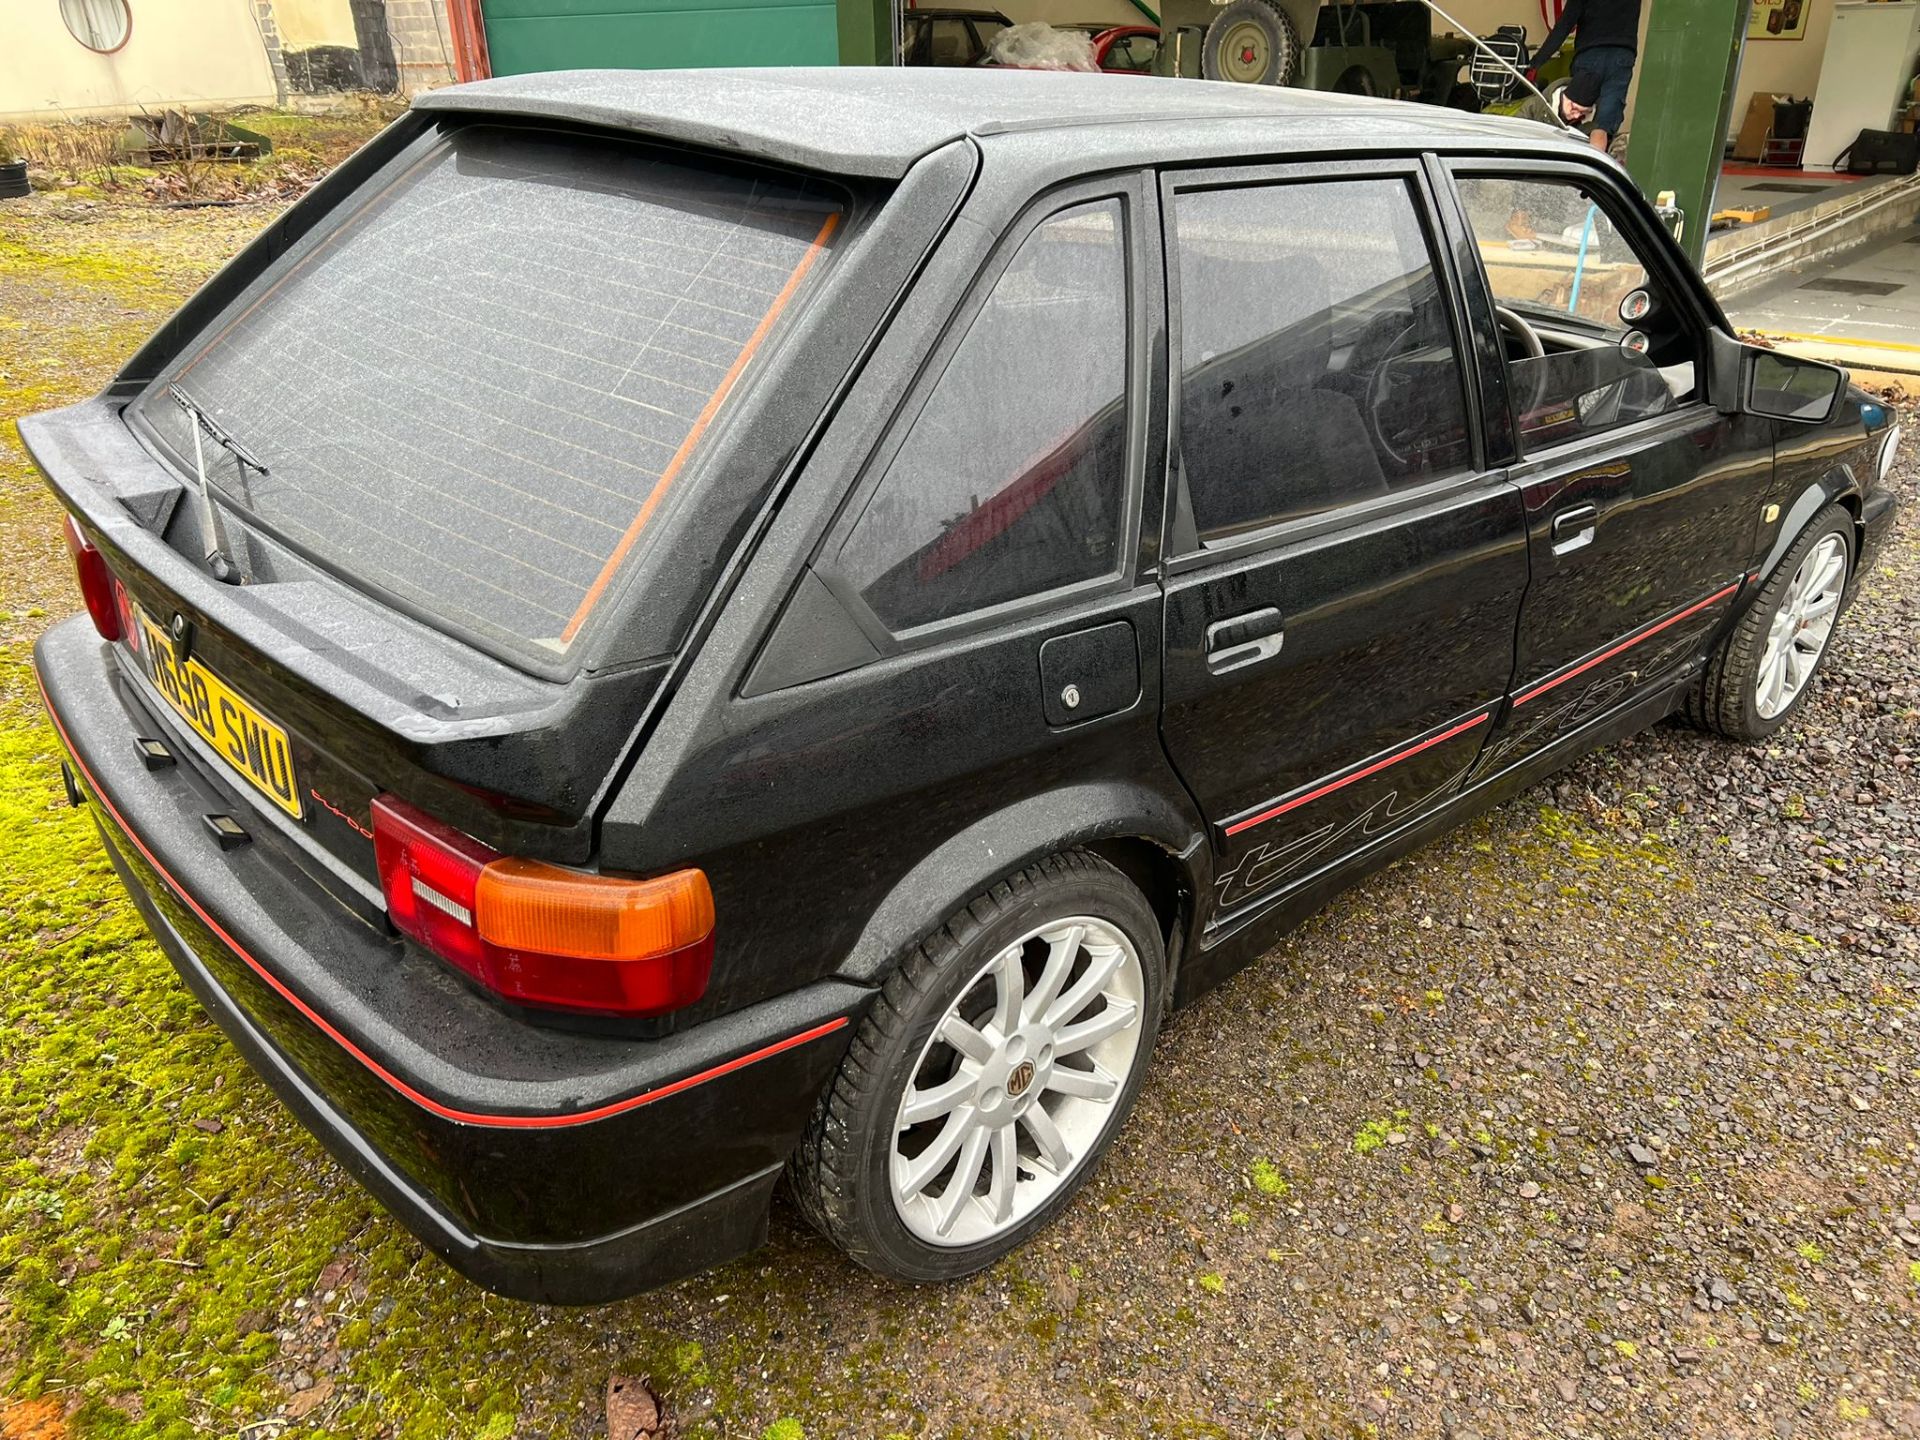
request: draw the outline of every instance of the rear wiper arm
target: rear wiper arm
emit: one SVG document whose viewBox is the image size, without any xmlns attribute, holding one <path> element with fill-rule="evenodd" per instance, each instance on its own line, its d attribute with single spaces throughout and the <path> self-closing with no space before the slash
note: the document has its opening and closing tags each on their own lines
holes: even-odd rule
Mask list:
<svg viewBox="0 0 1920 1440">
<path fill-rule="evenodd" d="M 225 449 L 242 465 L 257 470 L 264 478 L 269 472 L 251 453 L 212 419 L 178 384 L 167 385 L 167 396 L 191 419 L 194 448 L 195 476 L 207 549 L 205 560 L 214 578 L 227 583 L 238 583 L 241 575 L 231 560 L 222 520 L 212 497 L 205 467 L 202 439 L 203 433 Z"/>
</svg>

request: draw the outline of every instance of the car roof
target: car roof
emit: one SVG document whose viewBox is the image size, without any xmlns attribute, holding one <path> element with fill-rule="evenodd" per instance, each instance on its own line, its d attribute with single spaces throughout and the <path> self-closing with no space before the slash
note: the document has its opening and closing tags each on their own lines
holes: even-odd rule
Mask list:
<svg viewBox="0 0 1920 1440">
<path fill-rule="evenodd" d="M 1100 127 L 1109 140 L 1116 125 L 1138 127 L 1138 164 L 1173 157 L 1185 149 L 1170 127 L 1228 121 L 1260 122 L 1266 148 L 1303 149 L 1319 144 L 1408 149 L 1442 146 L 1449 138 L 1564 154 L 1566 142 L 1540 123 L 1471 115 L 1447 108 L 1297 89 L 1153 77 L 1130 77 L 1123 83 L 1108 75 L 999 68 L 820 67 L 747 69 L 558 71 L 503 77 L 425 92 L 412 101 L 418 109 L 519 115 L 576 122 L 654 136 L 834 174 L 898 179 L 923 155 L 956 139 L 1026 131 Z"/>
</svg>

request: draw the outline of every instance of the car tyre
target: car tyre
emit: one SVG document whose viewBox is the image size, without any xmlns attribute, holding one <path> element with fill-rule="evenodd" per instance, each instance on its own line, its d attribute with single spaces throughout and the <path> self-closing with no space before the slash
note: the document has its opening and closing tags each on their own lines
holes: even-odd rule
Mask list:
<svg viewBox="0 0 1920 1440">
<path fill-rule="evenodd" d="M 1055 1218 L 1097 1164 L 1125 1120 L 1143 1080 L 1163 1005 L 1166 964 L 1161 925 L 1143 895 L 1120 871 L 1092 854 L 1076 851 L 1048 857 L 977 896 L 907 954 L 888 978 L 816 1110 L 788 1170 L 789 1189 L 807 1219 L 854 1260 L 884 1276 L 915 1283 L 953 1280 L 987 1267 Z M 926 1118 L 908 1124 L 909 1107 Z"/>
<path fill-rule="evenodd" d="M 1297 79 L 1302 57 L 1301 37 L 1291 17 L 1272 0 L 1231 0 L 1208 25 L 1201 46 L 1201 66 L 1204 79 L 1236 83 L 1292 85 Z"/>
<path fill-rule="evenodd" d="M 1694 726 L 1743 742 L 1760 742 L 1782 727 L 1805 702 L 1817 672 L 1827 653 L 1851 570 L 1855 524 L 1849 512 L 1837 503 L 1820 512 L 1787 551 L 1737 624 L 1714 653 L 1699 681 L 1688 692 L 1685 714 Z"/>
</svg>

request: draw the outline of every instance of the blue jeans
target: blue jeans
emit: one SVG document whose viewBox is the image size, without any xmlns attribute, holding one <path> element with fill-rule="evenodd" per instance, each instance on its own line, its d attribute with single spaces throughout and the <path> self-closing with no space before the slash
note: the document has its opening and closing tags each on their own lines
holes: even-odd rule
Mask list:
<svg viewBox="0 0 1920 1440">
<path fill-rule="evenodd" d="M 1609 45 L 1587 49 L 1577 49 L 1572 64 L 1572 73 L 1592 73 L 1598 76 L 1600 86 L 1593 127 L 1605 131 L 1610 138 L 1617 136 L 1624 121 L 1626 101 L 1637 57 L 1635 50 L 1622 46 Z"/>
</svg>

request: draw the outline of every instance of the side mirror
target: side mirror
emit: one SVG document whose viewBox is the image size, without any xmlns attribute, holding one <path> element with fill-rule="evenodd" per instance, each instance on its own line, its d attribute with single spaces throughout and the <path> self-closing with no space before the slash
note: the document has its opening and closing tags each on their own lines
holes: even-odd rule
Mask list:
<svg viewBox="0 0 1920 1440">
<path fill-rule="evenodd" d="M 1710 395 L 1723 413 L 1744 413 L 1808 424 L 1821 424 L 1833 416 L 1849 382 L 1848 373 L 1840 367 L 1740 342 L 1724 332 L 1715 329 L 1710 344 Z"/>
<path fill-rule="evenodd" d="M 1742 406 L 1749 413 L 1779 419 L 1810 423 L 1822 423 L 1833 415 L 1848 382 L 1848 372 L 1836 366 L 1775 351 L 1749 347 Z"/>
</svg>

